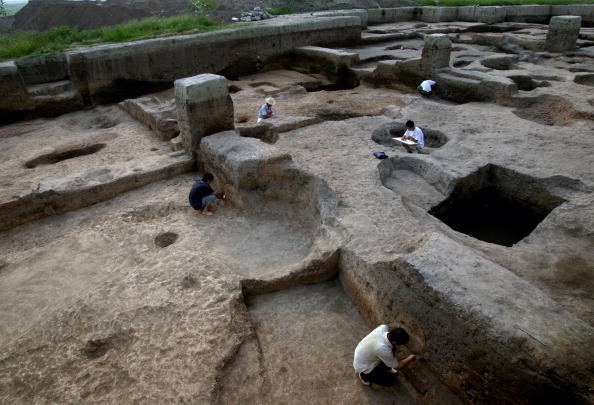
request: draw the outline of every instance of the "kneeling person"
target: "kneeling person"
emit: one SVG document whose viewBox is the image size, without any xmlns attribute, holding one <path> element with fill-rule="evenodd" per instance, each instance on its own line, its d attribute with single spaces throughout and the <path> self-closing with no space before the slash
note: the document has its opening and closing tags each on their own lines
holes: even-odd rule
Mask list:
<svg viewBox="0 0 594 405">
<path fill-rule="evenodd" d="M 380 325 L 360 341 L 355 350 L 353 365 L 358 376 L 364 385 L 377 384 L 383 386 L 390 386 L 394 384 L 396 372 L 407 366 L 416 359 L 416 355 L 411 355 L 399 362 L 395 356 L 395 350 L 397 346 L 406 344 L 409 340 L 409 334 L 402 328 L 396 328 L 388 331 L 388 325 Z"/>
<path fill-rule="evenodd" d="M 214 180 L 214 176 L 210 173 L 205 173 L 201 180 L 196 181 L 189 194 L 189 204 L 196 210 L 201 210 L 201 213 L 205 215 L 213 215 L 213 213 L 210 209 L 217 199 L 225 200 L 225 195 L 221 192 L 216 192 L 210 187 L 210 183 Z"/>
</svg>

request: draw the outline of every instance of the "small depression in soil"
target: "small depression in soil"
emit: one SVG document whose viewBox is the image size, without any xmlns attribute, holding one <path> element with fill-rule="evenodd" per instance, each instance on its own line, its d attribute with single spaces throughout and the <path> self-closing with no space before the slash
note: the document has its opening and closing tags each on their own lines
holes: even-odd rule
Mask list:
<svg viewBox="0 0 594 405">
<path fill-rule="evenodd" d="M 160 234 L 155 237 L 154 242 L 156 246 L 163 248 L 168 246 L 171 245 L 176 242 L 178 238 L 178 234 L 173 232 L 166 232 Z"/>
<path fill-rule="evenodd" d="M 25 163 L 25 168 L 34 168 L 40 166 L 55 164 L 65 160 L 71 159 L 82 156 L 93 154 L 104 148 L 106 144 L 101 143 L 87 146 L 79 146 L 47 154 L 42 155 Z"/>
</svg>

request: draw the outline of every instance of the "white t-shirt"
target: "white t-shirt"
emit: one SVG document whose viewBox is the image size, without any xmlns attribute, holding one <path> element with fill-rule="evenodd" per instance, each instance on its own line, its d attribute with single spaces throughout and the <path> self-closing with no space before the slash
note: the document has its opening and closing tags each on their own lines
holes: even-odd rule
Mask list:
<svg viewBox="0 0 594 405">
<path fill-rule="evenodd" d="M 424 135 L 420 128 L 416 127 L 412 131 L 407 129 L 404 134 L 403 136 L 408 136 L 413 137 L 416 141 L 418 145 L 419 150 L 420 149 L 424 148 Z"/>
<path fill-rule="evenodd" d="M 432 80 L 424 80 L 420 85 L 423 90 L 427 92 L 431 92 L 432 88 L 433 85 L 437 83 L 436 82 Z"/>
<path fill-rule="evenodd" d="M 357 373 L 370 373 L 382 361 L 386 366 L 394 368 L 398 366 L 398 361 L 394 356 L 392 350 L 392 345 L 387 337 L 389 331 L 387 325 L 380 325 L 359 342 L 355 350 L 354 355 L 353 366 Z"/>
</svg>

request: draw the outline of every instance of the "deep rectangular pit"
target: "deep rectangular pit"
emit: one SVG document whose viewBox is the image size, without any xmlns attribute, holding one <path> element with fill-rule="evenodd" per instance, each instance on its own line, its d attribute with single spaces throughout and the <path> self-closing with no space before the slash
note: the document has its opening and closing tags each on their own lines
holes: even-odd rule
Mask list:
<svg viewBox="0 0 594 405">
<path fill-rule="evenodd" d="M 547 215 L 565 200 L 559 197 L 551 195 L 542 184 L 540 180 L 494 165 L 487 165 L 459 181 L 451 195 L 445 200 L 429 210 L 430 214 L 441 220 L 453 229 L 484 241 L 505 246 L 511 246 L 528 236 Z"/>
</svg>

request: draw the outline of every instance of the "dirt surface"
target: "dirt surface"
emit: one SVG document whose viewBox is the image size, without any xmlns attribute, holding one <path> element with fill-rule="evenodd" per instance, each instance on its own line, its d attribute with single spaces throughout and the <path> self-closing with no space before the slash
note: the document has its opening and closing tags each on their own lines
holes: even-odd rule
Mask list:
<svg viewBox="0 0 594 405">
<path fill-rule="evenodd" d="M 323 76 L 273 69 L 230 82 L 237 126 L 253 125 L 265 95 L 276 97 L 274 124 L 295 117 L 317 117 L 321 122 L 280 133 L 275 147 L 290 154 L 300 169 L 325 181 L 338 200 L 330 233 L 324 234 L 311 225 L 306 213 L 276 199 L 240 210 L 232 202 L 219 207 L 211 218 L 195 212 L 187 205 L 187 192 L 200 173 L 194 172 L 151 184 L 89 207 L 35 221 L 0 234 L 0 403 L 251 403 L 454 404 L 460 401 L 435 378 L 434 369 L 438 354 L 403 374 L 395 388 L 380 392 L 361 385 L 351 368 L 353 347 L 372 327 L 344 291 L 339 278 L 311 286 L 297 286 L 265 295 L 245 296 L 242 281 L 280 277 L 303 268 L 320 245 L 334 247 L 371 265 L 392 261 L 416 253 L 435 234 L 445 235 L 485 260 L 503 267 L 551 297 L 570 316 L 591 327 L 594 323 L 592 209 L 594 130 L 590 84 L 579 84 L 560 57 L 520 62 L 513 69 L 549 85 L 519 91 L 519 103 L 507 106 L 476 102 L 460 104 L 438 98 L 423 98 L 412 92 L 365 85 L 338 91 L 308 91 L 304 88 L 327 83 Z M 23 122 L 0 128 L 3 196 L 29 191 L 41 181 L 89 168 L 168 152 L 168 145 L 114 104 L 65 115 L 55 119 Z M 431 182 L 403 163 L 382 180 L 372 152 L 380 150 L 401 162 L 434 166 L 435 179 L 444 173 L 461 178 L 489 163 L 548 182 L 566 198 L 524 239 L 510 247 L 485 242 L 453 230 L 427 213 L 427 202 L 444 197 Z M 424 131 L 439 130 L 448 142 L 423 155 L 409 155 L 401 147 L 378 144 L 371 135 L 384 124 L 401 123 L 412 118 Z M 419 40 L 389 42 L 359 49 L 368 68 L 382 59 L 418 57 Z M 499 53 L 493 48 L 463 43 L 452 60 L 470 59 Z M 71 150 L 104 143 L 100 150 L 59 160 Z M 424 348 L 424 336 L 416 336 L 410 350 L 439 354 L 439 348 Z"/>
</svg>

